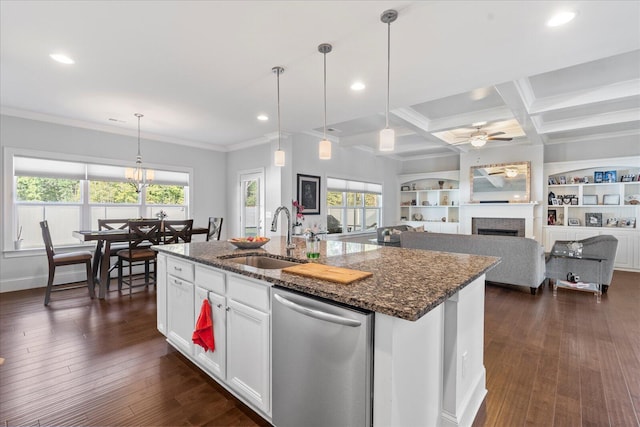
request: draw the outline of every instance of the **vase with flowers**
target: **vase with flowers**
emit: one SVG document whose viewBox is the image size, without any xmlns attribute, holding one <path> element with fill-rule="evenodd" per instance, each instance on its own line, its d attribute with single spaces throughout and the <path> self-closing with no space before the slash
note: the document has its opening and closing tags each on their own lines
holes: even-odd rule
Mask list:
<svg viewBox="0 0 640 427">
<path fill-rule="evenodd" d="M 304 211 L 304 206 L 294 199 L 292 203 L 295 210 L 295 221 L 293 225 L 293 235 L 302 235 L 302 221 L 304 220 L 304 216 L 302 212 Z"/>
</svg>

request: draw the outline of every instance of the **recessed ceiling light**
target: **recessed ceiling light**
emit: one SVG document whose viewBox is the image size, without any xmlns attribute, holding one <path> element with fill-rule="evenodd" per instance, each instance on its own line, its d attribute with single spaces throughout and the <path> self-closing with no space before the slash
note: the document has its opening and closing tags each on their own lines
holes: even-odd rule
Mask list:
<svg viewBox="0 0 640 427">
<path fill-rule="evenodd" d="M 352 83 L 350 87 L 351 90 L 356 91 L 360 91 L 365 89 L 366 87 L 366 86 L 363 82 L 357 81 L 353 83 Z"/>
<path fill-rule="evenodd" d="M 264 114 L 261 114 L 257 116 L 257 119 L 260 121 L 268 121 L 268 116 Z"/>
<path fill-rule="evenodd" d="M 569 22 L 575 18 L 577 12 L 569 11 L 563 11 L 556 14 L 550 19 L 546 22 L 548 27 L 555 27 L 563 25 Z"/>
<path fill-rule="evenodd" d="M 63 54 L 50 54 L 49 56 L 54 60 L 57 62 L 64 64 L 70 65 L 75 63 L 75 61 L 69 57 Z"/>
</svg>

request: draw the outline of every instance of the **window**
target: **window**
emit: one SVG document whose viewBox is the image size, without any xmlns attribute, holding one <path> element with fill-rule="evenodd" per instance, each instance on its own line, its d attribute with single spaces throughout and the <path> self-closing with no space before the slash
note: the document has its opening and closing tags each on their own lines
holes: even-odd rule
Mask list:
<svg viewBox="0 0 640 427">
<path fill-rule="evenodd" d="M 332 178 L 327 178 L 327 233 L 340 233 L 361 232 L 376 229 L 380 223 L 382 204 L 382 185 L 378 184 Z"/>
<path fill-rule="evenodd" d="M 74 230 L 97 228 L 97 220 L 101 218 L 123 218 L 154 217 L 162 211 L 171 219 L 186 219 L 188 215 L 189 174 L 185 172 L 155 171 L 154 182 L 138 194 L 133 186 L 124 179 L 126 167 L 120 166 L 74 162 L 17 155 L 13 155 L 14 188 L 12 237 L 20 233 L 23 240 L 22 248 L 38 248 L 43 246 L 39 221 L 49 220 L 54 246 L 76 245 L 80 242 L 71 235 Z"/>
</svg>

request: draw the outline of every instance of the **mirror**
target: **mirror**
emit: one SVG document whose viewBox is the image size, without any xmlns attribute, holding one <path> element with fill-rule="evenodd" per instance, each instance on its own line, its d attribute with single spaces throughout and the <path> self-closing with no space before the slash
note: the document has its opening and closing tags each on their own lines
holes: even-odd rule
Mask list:
<svg viewBox="0 0 640 427">
<path fill-rule="evenodd" d="M 471 187 L 471 201 L 476 202 L 497 203 L 502 202 L 507 203 L 528 203 L 530 200 L 530 162 L 515 162 L 513 163 L 496 164 L 471 167 L 470 177 Z"/>
</svg>

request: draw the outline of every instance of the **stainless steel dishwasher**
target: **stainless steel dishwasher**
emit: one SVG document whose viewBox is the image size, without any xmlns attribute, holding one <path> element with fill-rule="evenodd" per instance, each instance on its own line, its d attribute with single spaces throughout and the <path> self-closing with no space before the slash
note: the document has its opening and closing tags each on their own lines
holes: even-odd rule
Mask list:
<svg viewBox="0 0 640 427">
<path fill-rule="evenodd" d="M 272 314 L 273 318 L 272 339 L 272 405 L 272 422 L 277 427 L 307 427 L 370 426 L 372 422 L 372 347 L 373 313 L 336 304 L 279 288 L 272 287 Z"/>
</svg>

